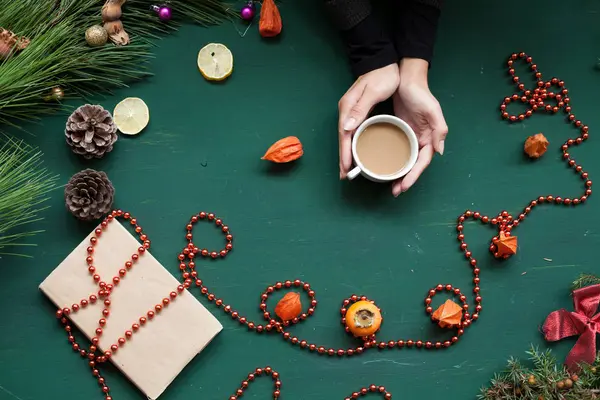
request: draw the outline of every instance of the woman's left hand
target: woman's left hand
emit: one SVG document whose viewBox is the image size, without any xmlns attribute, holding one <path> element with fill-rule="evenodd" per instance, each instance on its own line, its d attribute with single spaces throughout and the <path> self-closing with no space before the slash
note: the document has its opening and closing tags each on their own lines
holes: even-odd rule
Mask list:
<svg viewBox="0 0 600 400">
<path fill-rule="evenodd" d="M 402 178 L 393 183 L 392 192 L 395 197 L 408 190 L 417 180 L 429 165 L 436 151 L 443 156 L 445 139 L 448 132 L 448 128 L 439 103 L 430 91 L 427 82 L 427 75 L 428 63 L 422 60 L 414 59 L 403 59 L 400 65 L 400 85 L 393 97 L 394 115 L 408 123 L 414 131 L 419 141 L 419 154 L 416 163 L 410 172 Z"/>
</svg>

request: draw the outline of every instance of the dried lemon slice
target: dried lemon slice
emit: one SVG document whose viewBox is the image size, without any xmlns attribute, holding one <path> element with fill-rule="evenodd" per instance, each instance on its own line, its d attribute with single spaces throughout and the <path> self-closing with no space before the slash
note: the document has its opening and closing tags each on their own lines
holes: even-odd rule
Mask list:
<svg viewBox="0 0 600 400">
<path fill-rule="evenodd" d="M 209 43 L 200 50 L 198 54 L 197 64 L 200 71 L 204 78 L 211 81 L 221 81 L 227 78 L 232 74 L 233 68 L 233 56 L 230 50 L 225 45 L 217 43 Z"/>
<path fill-rule="evenodd" d="M 146 127 L 149 122 L 149 110 L 144 101 L 139 98 L 129 97 L 118 103 L 115 108 L 113 114 L 113 119 L 118 128 L 123 134 L 130 135 L 135 135 L 142 131 Z"/>
</svg>

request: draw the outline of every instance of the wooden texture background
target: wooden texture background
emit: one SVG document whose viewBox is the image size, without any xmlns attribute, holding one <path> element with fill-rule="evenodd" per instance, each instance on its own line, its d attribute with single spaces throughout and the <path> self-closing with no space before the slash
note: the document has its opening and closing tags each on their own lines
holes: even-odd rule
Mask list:
<svg viewBox="0 0 600 400">
<path fill-rule="evenodd" d="M 456 242 L 455 218 L 467 208 L 494 215 L 504 209 L 517 214 L 534 197 L 551 194 L 569 198 L 581 194 L 583 182 L 561 161 L 560 144 L 577 133 L 561 116 L 538 115 L 514 126 L 499 120 L 498 105 L 514 89 L 506 75 L 505 60 L 510 53 L 523 50 L 531 54 L 546 78 L 557 76 L 567 83 L 575 115 L 590 126 L 591 140 L 572 152 L 594 180 L 600 170 L 595 131 L 600 122 L 596 92 L 600 85 L 600 72 L 594 69 L 600 50 L 600 6 L 593 0 L 480 2 L 473 0 L 446 2 L 430 80 L 432 90 L 442 104 L 450 130 L 444 157 L 437 157 L 415 188 L 393 200 L 388 187 L 359 181 L 339 182 L 336 127 L 337 101 L 351 83 L 342 46 L 321 11 L 319 1 L 281 3 L 284 34 L 274 41 L 261 41 L 254 26 L 243 39 L 229 22 L 212 29 L 188 26 L 159 42 L 152 68 L 156 76 L 110 97 L 93 99 L 110 110 L 125 96 L 143 97 L 152 112 L 150 126 L 136 138 L 120 137 L 113 151 L 100 161 L 86 162 L 73 155 L 63 140 L 67 113 L 46 118 L 38 126 L 27 126 L 35 136 L 23 136 L 44 151 L 46 165 L 66 183 L 71 175 L 86 167 L 105 170 L 116 186 L 116 206 L 134 214 L 151 239 L 153 255 L 174 274 L 178 273 L 177 253 L 185 245 L 184 228 L 191 215 L 202 210 L 215 212 L 229 225 L 234 236 L 235 250 L 224 260 L 199 262 L 200 275 L 208 286 L 246 317 L 260 321 L 259 299 L 262 289 L 276 281 L 299 278 L 312 283 L 319 301 L 314 317 L 292 330 L 296 335 L 319 345 L 338 347 L 352 344 L 339 323 L 341 300 L 354 293 L 368 295 L 382 308 L 385 320 L 379 338 L 387 340 L 448 337 L 424 315 L 423 298 L 430 286 L 449 282 L 471 293 L 471 272 Z M 225 329 L 178 377 L 160 399 L 227 399 L 250 370 L 267 364 L 280 371 L 284 399 L 342 399 L 361 386 L 375 383 L 384 386 L 401 399 L 443 398 L 471 399 L 511 355 L 521 357 L 531 344 L 547 347 L 538 329 L 549 312 L 561 307 L 571 308 L 569 284 L 582 271 L 599 271 L 593 248 L 600 243 L 598 201 L 593 195 L 587 205 L 575 208 L 559 206 L 538 208 L 517 231 L 520 247 L 518 255 L 504 263 L 495 263 L 486 248 L 494 230 L 467 224 L 466 238 L 481 264 L 482 316 L 457 345 L 443 351 L 405 350 L 373 351 L 348 359 L 322 357 L 289 345 L 277 336 L 251 333 L 209 304 Z M 38 291 L 38 285 L 90 231 L 92 225 L 79 223 L 65 210 L 61 189 L 53 193 L 43 222 L 35 227 L 47 230 L 38 237 L 33 259 L 0 258 L 0 290 L 4 303 L 0 327 L 0 399 L 29 400 L 63 396 L 76 399 L 102 398 L 85 362 L 71 351 L 50 302 Z M 224 42 L 235 55 L 235 70 L 229 81 L 215 85 L 204 81 L 196 67 L 197 51 L 208 42 Z M 289 135 L 299 136 L 305 147 L 305 156 L 293 165 L 278 169 L 259 159 L 272 142 Z M 537 162 L 528 162 L 521 153 L 526 136 L 543 131 L 552 144 L 547 154 Z M 105 373 L 115 399 L 143 399 L 142 395 L 112 367 Z M 195 243 L 212 248 L 223 246 L 223 237 L 212 227 L 200 225 L 195 230 Z M 259 380 L 244 398 L 269 399 L 272 383 Z M 562 360 L 575 341 L 567 340 L 552 346 Z"/>
</svg>

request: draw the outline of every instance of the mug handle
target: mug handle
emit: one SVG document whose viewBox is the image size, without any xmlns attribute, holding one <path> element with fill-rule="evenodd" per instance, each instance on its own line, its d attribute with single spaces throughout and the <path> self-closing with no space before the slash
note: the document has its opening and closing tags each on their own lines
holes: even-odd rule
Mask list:
<svg viewBox="0 0 600 400">
<path fill-rule="evenodd" d="M 347 174 L 347 178 L 348 180 L 352 180 L 358 176 L 361 172 L 360 166 L 359 168 L 358 166 L 353 169 Z"/>
</svg>

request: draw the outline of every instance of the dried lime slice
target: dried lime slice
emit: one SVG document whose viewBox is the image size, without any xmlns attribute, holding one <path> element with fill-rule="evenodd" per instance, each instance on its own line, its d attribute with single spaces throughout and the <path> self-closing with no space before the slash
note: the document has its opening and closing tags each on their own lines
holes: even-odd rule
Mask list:
<svg viewBox="0 0 600 400">
<path fill-rule="evenodd" d="M 115 108 L 113 114 L 113 119 L 118 128 L 123 134 L 130 135 L 135 135 L 141 132 L 149 123 L 149 110 L 144 101 L 139 98 L 129 97 L 118 103 Z"/>
<path fill-rule="evenodd" d="M 211 81 L 221 81 L 227 78 L 232 74 L 233 68 L 233 57 L 232 53 L 225 45 L 217 43 L 209 43 L 200 50 L 198 54 L 197 64 L 200 71 L 204 78 Z"/>
</svg>

